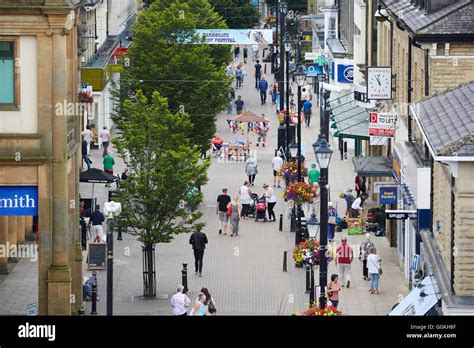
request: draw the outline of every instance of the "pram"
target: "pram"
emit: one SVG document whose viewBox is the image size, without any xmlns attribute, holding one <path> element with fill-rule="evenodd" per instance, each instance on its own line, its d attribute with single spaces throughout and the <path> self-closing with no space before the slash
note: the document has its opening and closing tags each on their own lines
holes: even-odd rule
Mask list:
<svg viewBox="0 0 474 348">
<path fill-rule="evenodd" d="M 258 195 L 255 193 L 254 192 L 251 196 L 252 200 L 250 204 L 249 205 L 248 209 L 248 213 L 249 217 L 251 215 L 254 217 L 256 217 L 256 206 L 258 198 Z"/>
<path fill-rule="evenodd" d="M 256 215 L 255 216 L 255 222 L 259 222 L 257 221 L 262 220 L 265 222 L 267 221 L 266 214 L 266 200 L 265 196 L 263 196 L 257 200 L 255 206 Z"/>
</svg>

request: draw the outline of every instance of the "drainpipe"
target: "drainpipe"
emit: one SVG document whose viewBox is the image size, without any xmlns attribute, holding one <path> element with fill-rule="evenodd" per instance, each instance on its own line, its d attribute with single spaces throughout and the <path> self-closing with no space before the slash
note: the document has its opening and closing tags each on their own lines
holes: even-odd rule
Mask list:
<svg viewBox="0 0 474 348">
<path fill-rule="evenodd" d="M 430 192 L 430 229 L 433 235 L 434 230 L 433 226 L 434 218 L 434 159 L 430 154 L 430 172 L 431 170 L 430 177 L 430 185 L 431 189 Z"/>
<path fill-rule="evenodd" d="M 455 188 L 455 179 L 451 172 L 451 239 L 450 262 L 450 272 L 451 290 L 453 295 L 455 294 L 454 287 L 455 276 L 454 274 L 455 266 L 454 262 L 455 262 L 454 250 L 455 244 L 455 204 L 454 205 L 455 197 L 454 192 L 453 192 Z"/>
<path fill-rule="evenodd" d="M 429 49 L 425 49 L 424 62 L 424 86 L 425 86 L 424 90 L 424 94 L 425 96 L 429 96 Z"/>
<path fill-rule="evenodd" d="M 407 88 L 408 86 L 407 103 L 408 127 L 408 139 L 410 143 L 413 142 L 412 137 L 412 118 L 410 110 L 410 105 L 412 101 L 412 51 L 413 39 L 410 35 L 409 39 L 408 48 L 408 84 Z"/>
</svg>

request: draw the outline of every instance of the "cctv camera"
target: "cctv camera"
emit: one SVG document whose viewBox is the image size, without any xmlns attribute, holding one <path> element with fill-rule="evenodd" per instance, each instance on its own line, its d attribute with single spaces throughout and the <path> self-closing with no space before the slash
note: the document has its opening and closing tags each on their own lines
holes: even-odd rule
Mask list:
<svg viewBox="0 0 474 348">
<path fill-rule="evenodd" d="M 379 8 L 376 12 L 375 15 L 376 20 L 380 22 L 385 22 L 389 17 L 387 10 Z"/>
</svg>

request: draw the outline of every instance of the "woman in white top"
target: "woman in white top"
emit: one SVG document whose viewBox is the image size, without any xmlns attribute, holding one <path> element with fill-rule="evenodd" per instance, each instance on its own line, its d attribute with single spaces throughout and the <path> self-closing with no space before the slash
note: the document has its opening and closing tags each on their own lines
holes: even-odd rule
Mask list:
<svg viewBox="0 0 474 348">
<path fill-rule="evenodd" d="M 276 203 L 276 198 L 274 194 L 273 190 L 268 184 L 264 184 L 263 187 L 265 191 L 264 195 L 266 199 L 268 210 L 269 221 L 276 221 L 276 219 L 275 214 L 273 210 Z"/>
<path fill-rule="evenodd" d="M 376 253 L 376 247 L 375 249 L 374 247 L 369 249 L 370 254 L 367 257 L 367 264 L 370 280 L 370 286 L 369 293 L 373 294 L 375 293 L 380 294 L 378 287 L 381 265 L 381 259 Z"/>
<path fill-rule="evenodd" d="M 249 207 L 252 201 L 250 188 L 250 183 L 246 180 L 243 185 L 240 189 L 239 192 L 239 198 L 242 205 L 242 209 L 241 216 L 244 219 L 248 219 L 248 213 Z"/>
</svg>

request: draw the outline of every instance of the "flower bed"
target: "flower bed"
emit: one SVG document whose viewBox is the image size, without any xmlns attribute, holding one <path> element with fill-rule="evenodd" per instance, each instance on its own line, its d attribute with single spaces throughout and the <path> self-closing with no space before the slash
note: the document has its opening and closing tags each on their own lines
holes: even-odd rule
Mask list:
<svg viewBox="0 0 474 348">
<path fill-rule="evenodd" d="M 342 314 L 341 310 L 340 312 L 336 307 L 331 306 L 327 306 L 323 309 L 317 306 L 314 306 L 303 312 L 299 312 L 295 313 L 295 315 L 300 316 L 337 316 Z"/>
</svg>

